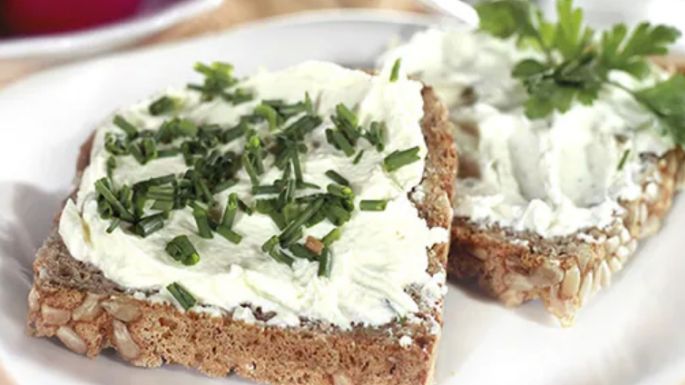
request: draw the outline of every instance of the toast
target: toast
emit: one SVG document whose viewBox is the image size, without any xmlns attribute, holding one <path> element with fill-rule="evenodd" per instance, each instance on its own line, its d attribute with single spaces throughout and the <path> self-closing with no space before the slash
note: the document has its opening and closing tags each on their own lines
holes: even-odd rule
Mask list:
<svg viewBox="0 0 685 385">
<path fill-rule="evenodd" d="M 510 40 L 500 39 L 481 32 L 430 29 L 417 34 L 405 44 L 390 50 L 384 57 L 385 65 L 400 57 L 409 74 L 434 87 L 450 111 L 460 158 L 448 270 L 449 276 L 456 279 L 475 279 L 485 292 L 509 306 L 517 306 L 532 299 L 541 299 L 547 309 L 565 325 L 570 325 L 577 310 L 599 289 L 607 286 L 637 248 L 639 240 L 656 232 L 669 209 L 676 190 L 683 184 L 685 155 L 680 147 L 657 135 L 645 136 L 639 131 L 623 136 L 624 127 L 652 127 L 646 117 L 638 124 L 616 111 L 637 108 L 624 94 L 605 89 L 603 105 L 576 109 L 535 121 L 526 118 L 522 113 L 527 91 L 511 74 L 512 68 L 530 54 Z M 659 141 L 658 151 L 640 149 L 641 142 Z M 631 191 L 622 195 L 610 191 L 622 191 L 625 175 L 631 178 Z M 658 63 L 672 73 L 675 65 L 658 58 Z M 624 165 L 629 155 L 634 163 L 631 169 Z M 629 145 L 625 149 L 616 145 L 624 139 Z M 666 75 L 653 71 L 655 78 Z"/>
<path fill-rule="evenodd" d="M 182 311 L 172 303 L 146 300 L 144 293 L 133 292 L 109 279 L 96 267 L 73 258 L 56 228 L 38 251 L 34 265 L 34 283 L 29 294 L 28 332 L 36 337 L 56 337 L 73 352 L 95 358 L 103 349 L 114 348 L 123 359 L 137 366 L 158 367 L 165 363 L 179 364 L 212 376 L 223 376 L 233 373 L 249 379 L 272 384 L 430 384 L 441 327 L 447 243 L 437 243 L 427 251 L 428 273 L 437 279 L 432 290 L 406 289 L 416 301 L 419 311 L 409 317 L 378 326 L 355 325 L 347 331 L 327 323 L 304 319 L 297 327 L 269 325 L 270 314 L 252 308 L 253 318 L 247 319 L 236 310 L 218 315 L 200 311 Z M 428 151 L 422 181 L 409 196 L 429 227 L 450 228 L 452 217 L 451 200 L 453 196 L 457 161 L 446 110 L 429 87 L 423 87 L 422 94 L 424 114 L 420 124 Z M 81 148 L 77 169 L 77 180 L 89 164 L 92 136 Z"/>
</svg>

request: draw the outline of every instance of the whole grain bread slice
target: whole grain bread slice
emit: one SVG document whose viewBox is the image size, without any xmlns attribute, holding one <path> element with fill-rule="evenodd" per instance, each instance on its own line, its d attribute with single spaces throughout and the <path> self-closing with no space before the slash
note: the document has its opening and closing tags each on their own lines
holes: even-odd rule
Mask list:
<svg viewBox="0 0 685 385">
<path fill-rule="evenodd" d="M 681 187 L 685 178 L 685 154 L 679 146 L 659 157 L 653 154 L 640 154 L 643 171 L 640 182 L 642 194 L 638 199 L 619 202 L 625 210 L 614 218 L 613 223 L 605 228 L 587 228 L 565 237 L 544 238 L 531 232 L 521 232 L 497 226 L 473 222 L 469 218 L 455 217 L 452 228 L 452 239 L 447 273 L 456 279 L 475 278 L 481 288 L 508 306 L 517 306 L 532 299 L 541 299 L 547 309 L 558 318 L 565 327 L 572 324 L 576 313 L 588 299 L 600 289 L 610 284 L 612 275 L 620 271 L 629 258 L 636 250 L 639 240 L 657 232 L 663 218 L 669 210 L 676 190 Z M 673 61 L 659 60 L 659 64 L 674 72 L 678 70 L 683 71 L 684 67 L 677 68 Z"/>
<path fill-rule="evenodd" d="M 327 325 L 303 319 L 300 327 L 276 327 L 265 324 L 270 315 L 253 308 L 257 321 L 247 322 L 237 319 L 231 314 L 216 316 L 200 312 L 182 312 L 172 305 L 148 301 L 109 280 L 97 269 L 72 258 L 55 229 L 38 251 L 34 265 L 34 283 L 29 294 L 28 332 L 39 337 L 56 337 L 72 351 L 92 357 L 107 348 L 113 348 L 126 360 L 137 366 L 156 367 L 166 363 L 174 363 L 197 369 L 210 376 L 224 376 L 234 372 L 243 377 L 267 383 L 289 385 L 317 385 L 428 384 L 431 378 L 442 321 L 442 298 L 432 298 L 414 287 L 408 289 L 419 305 L 420 311 L 406 320 L 377 327 L 356 327 L 346 331 Z M 457 166 L 456 151 L 450 132 L 446 110 L 429 87 L 422 89 L 424 113 L 421 125 L 429 151 L 422 181 L 411 197 L 429 226 L 450 227 L 452 216 L 451 203 Z M 444 274 L 448 247 L 445 242 L 427 250 L 430 274 Z M 79 175 L 88 164 L 91 142 L 83 144 L 77 167 Z"/>
</svg>

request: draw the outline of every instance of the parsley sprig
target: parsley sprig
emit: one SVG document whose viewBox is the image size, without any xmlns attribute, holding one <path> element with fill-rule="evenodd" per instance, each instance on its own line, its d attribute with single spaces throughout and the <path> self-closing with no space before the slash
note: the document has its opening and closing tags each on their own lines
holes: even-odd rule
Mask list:
<svg viewBox="0 0 685 385">
<path fill-rule="evenodd" d="M 499 38 L 515 38 L 521 46 L 529 47 L 542 53 L 541 58 L 530 57 L 521 61 L 513 68 L 512 76 L 521 81 L 529 95 L 525 103 L 525 113 L 530 119 L 544 118 L 556 111 L 567 112 L 575 102 L 590 106 L 604 87 L 618 87 L 633 96 L 636 101 L 653 114 L 677 144 L 685 144 L 685 76 L 677 74 L 651 87 L 643 89 L 632 89 L 610 79 L 610 71 L 622 71 L 642 80 L 650 74 L 650 56 L 667 54 L 669 45 L 679 38 L 681 33 L 672 27 L 644 22 L 630 31 L 624 24 L 619 24 L 599 34 L 584 24 L 582 9 L 573 7 L 573 0 L 557 0 L 558 21 L 554 24 L 544 18 L 541 11 L 527 1 L 519 0 L 497 0 L 480 4 L 477 8 L 480 18 L 480 29 Z"/>
</svg>

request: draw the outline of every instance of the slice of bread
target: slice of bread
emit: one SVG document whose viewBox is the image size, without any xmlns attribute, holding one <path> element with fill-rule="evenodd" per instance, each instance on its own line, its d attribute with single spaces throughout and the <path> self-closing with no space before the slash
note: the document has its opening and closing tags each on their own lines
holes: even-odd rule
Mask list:
<svg viewBox="0 0 685 385">
<path fill-rule="evenodd" d="M 417 290 L 408 289 L 419 305 L 419 312 L 408 320 L 375 327 L 355 327 L 348 331 L 311 321 L 304 321 L 300 327 L 269 326 L 263 321 L 268 316 L 255 311 L 256 322 L 250 323 L 237 319 L 231 314 L 220 317 L 191 311 L 183 312 L 171 305 L 144 300 L 106 278 L 101 271 L 72 257 L 55 229 L 38 252 L 34 265 L 34 284 L 29 294 L 28 332 L 39 337 L 56 337 L 73 351 L 93 358 L 104 349 L 112 347 L 126 360 L 137 366 L 157 367 L 165 363 L 177 363 L 212 376 L 224 376 L 233 372 L 246 378 L 273 384 L 430 384 L 442 321 L 442 293 L 437 300 Z M 455 147 L 450 132 L 446 110 L 429 87 L 422 90 L 424 113 L 421 125 L 429 151 L 422 181 L 411 196 L 421 215 L 431 227 L 437 226 L 449 228 L 452 218 L 451 202 L 457 163 Z M 428 271 L 431 275 L 444 273 L 448 248 L 445 242 L 427 250 L 429 260 Z M 79 176 L 89 162 L 91 139 L 82 146 L 77 168 Z"/>
<path fill-rule="evenodd" d="M 621 270 L 631 255 L 636 251 L 639 240 L 657 232 L 663 218 L 668 211 L 675 193 L 682 186 L 685 179 L 685 154 L 679 146 L 660 156 L 647 153 L 639 154 L 643 171 L 639 182 L 642 194 L 638 199 L 618 202 L 625 209 L 623 213 L 615 215 L 612 225 L 604 229 L 594 228 L 581 230 L 569 236 L 546 238 L 531 232 L 522 232 L 496 226 L 484 226 L 463 217 L 455 217 L 452 229 L 452 240 L 448 268 L 449 275 L 456 278 L 474 278 L 485 291 L 509 306 L 517 306 L 532 299 L 541 299 L 548 310 L 560 319 L 563 326 L 571 325 L 577 310 L 598 290 L 609 285 L 613 274 Z M 666 67 L 675 71 L 674 63 L 659 62 Z"/>
</svg>

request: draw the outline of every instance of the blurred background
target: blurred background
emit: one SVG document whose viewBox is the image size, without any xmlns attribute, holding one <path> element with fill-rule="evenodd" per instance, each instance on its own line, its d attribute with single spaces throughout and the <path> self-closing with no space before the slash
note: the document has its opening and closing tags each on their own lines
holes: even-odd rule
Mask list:
<svg viewBox="0 0 685 385">
<path fill-rule="evenodd" d="M 129 49 L 182 39 L 223 30 L 238 24 L 272 16 L 310 10 L 356 8 L 370 8 L 439 13 L 461 1 L 458 0 L 0 0 L 0 87 L 40 69 L 70 61 L 86 58 L 116 50 Z M 685 0 L 575 0 L 575 4 L 585 7 L 587 20 L 598 28 L 621 21 L 633 24 L 644 19 L 669 24 L 685 29 Z M 555 0 L 536 0 L 544 10 L 553 13 Z M 681 40 L 678 50 L 685 53 L 685 46 Z M 478 0 L 464 0 L 472 5 Z"/>
</svg>

